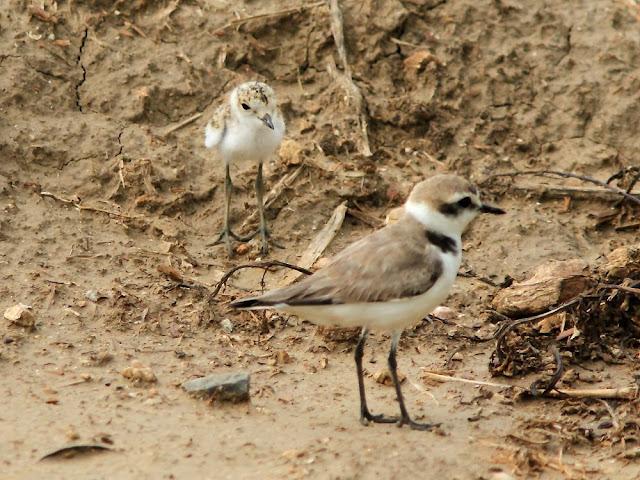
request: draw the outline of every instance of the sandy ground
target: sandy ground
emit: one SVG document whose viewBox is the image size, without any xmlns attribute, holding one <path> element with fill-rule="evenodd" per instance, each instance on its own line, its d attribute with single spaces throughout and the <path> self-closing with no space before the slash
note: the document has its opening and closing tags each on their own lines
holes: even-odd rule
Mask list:
<svg viewBox="0 0 640 480">
<path fill-rule="evenodd" d="M 221 246 L 209 247 L 222 223 L 222 169 L 218 159 L 202 146 L 204 124 L 225 91 L 245 79 L 266 79 L 278 93 L 288 127 L 286 148 L 266 166 L 268 189 L 286 175 L 298 174 L 267 211 L 275 236 L 286 247 L 270 257 L 295 263 L 340 203 L 347 201 L 350 211 L 325 256 L 372 230 L 420 179 L 439 171 L 456 171 L 482 184 L 486 197 L 508 209 L 509 216 L 478 220 L 466 237 L 463 268 L 496 281 L 525 278 L 540 263 L 577 257 L 593 262 L 616 247 L 638 241 L 637 210 L 612 210 L 614 200 L 588 194 L 566 198 L 545 194 L 550 179 L 489 180 L 496 171 L 554 168 L 604 179 L 639 162 L 640 139 L 637 133 L 640 99 L 640 11 L 633 1 L 609 0 L 562 2 L 375 0 L 342 2 L 346 43 L 355 82 L 365 96 L 372 156 L 362 156 L 356 112 L 326 70 L 336 55 L 327 7 L 320 1 L 293 12 L 295 1 L 41 2 L 5 0 L 0 17 L 0 310 L 21 302 L 32 307 L 37 327 L 31 331 L 1 319 L 0 374 L 0 466 L 3 478 L 341 478 L 499 478 L 500 472 L 524 478 L 638 478 L 640 469 L 621 453 L 637 447 L 636 403 L 611 401 L 609 407 L 624 414 L 629 430 L 624 443 L 607 434 L 609 412 L 600 401 L 517 401 L 499 391 L 456 383 L 439 384 L 423 379 L 424 368 L 468 378 L 527 386 L 538 376 L 492 380 L 487 367 L 493 344 L 467 341 L 460 333 L 492 333 L 486 312 L 497 289 L 473 278 L 459 278 L 447 305 L 461 313 L 456 325 L 425 321 L 403 335 L 399 360 L 409 409 L 416 418 L 442 423 L 435 432 L 419 432 L 382 425 L 360 426 L 351 332 L 323 332 L 295 318 L 253 316 L 229 311 L 227 301 L 260 288 L 260 271 L 242 272 L 212 301 L 203 288 L 186 288 L 164 274 L 169 266 L 194 283 L 212 288 L 228 268 L 258 258 L 256 243 L 230 261 Z M 239 405 L 211 404 L 188 397 L 179 387 L 182 381 L 211 373 L 240 370 L 251 372 L 251 402 Z M 631 347 L 626 363 L 574 362 L 574 387 L 624 385 L 633 382 L 638 357 Z M 238 165 L 232 173 L 238 192 L 232 214 L 239 225 L 254 208 L 254 165 Z M 372 411 L 397 412 L 393 389 L 367 377 Z M 371 375 L 385 365 L 388 335 L 372 335 L 365 354 L 365 368 Z M 101 444 L 111 450 L 41 461 L 42 456 L 70 444 Z M 152 368 L 156 383 L 135 385 L 120 372 L 136 361 Z M 234 324 L 230 334 L 219 325 L 226 317 Z M 281 12 L 249 21 L 237 20 L 268 12 Z M 199 113 L 204 114 L 177 130 L 172 128 Z M 267 285 L 276 285 L 280 274 L 268 274 Z M 557 184 L 583 187 L 581 182 L 566 180 Z M 613 211 L 617 221 L 602 221 Z"/>
</svg>

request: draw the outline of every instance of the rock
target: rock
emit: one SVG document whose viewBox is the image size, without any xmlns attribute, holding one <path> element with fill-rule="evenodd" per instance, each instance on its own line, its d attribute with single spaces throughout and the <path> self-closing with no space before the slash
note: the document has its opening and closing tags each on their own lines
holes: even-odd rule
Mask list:
<svg viewBox="0 0 640 480">
<path fill-rule="evenodd" d="M 236 246 L 234 250 L 236 254 L 240 255 L 244 255 L 250 251 L 251 250 L 251 246 L 247 243 L 241 243 Z"/>
<path fill-rule="evenodd" d="M 233 332 L 233 324 L 231 320 L 227 318 L 224 318 L 224 319 L 220 321 L 220 325 L 223 331 L 229 334 Z"/>
<path fill-rule="evenodd" d="M 493 307 L 500 313 L 512 317 L 521 317 L 540 313 L 585 291 L 592 285 L 592 281 L 589 277 L 586 263 L 578 259 L 564 261 L 552 261 L 541 265 L 536 268 L 532 277 L 522 282 L 518 282 L 498 292 L 492 303 Z"/>
<path fill-rule="evenodd" d="M 282 161 L 287 165 L 298 165 L 303 162 L 304 156 L 304 148 L 302 144 L 295 140 L 291 139 L 284 139 L 280 147 L 279 154 Z"/>
<path fill-rule="evenodd" d="M 456 311 L 448 307 L 444 306 L 438 306 L 430 313 L 434 316 L 441 319 L 451 321 L 457 319 L 458 315 Z"/>
<path fill-rule="evenodd" d="M 99 300 L 103 298 L 108 298 L 108 296 L 99 292 L 98 291 L 94 289 L 90 289 L 85 292 L 85 298 L 86 298 L 92 302 L 96 303 Z"/>
<path fill-rule="evenodd" d="M 154 373 L 150 367 L 143 365 L 140 361 L 134 360 L 131 366 L 126 368 L 121 372 L 124 377 L 137 383 L 152 383 L 158 381 Z"/>
<path fill-rule="evenodd" d="M 612 281 L 627 278 L 636 278 L 640 273 L 640 244 L 625 246 L 615 249 L 606 256 L 606 262 L 600 268 L 600 270 L 608 280 Z"/>
<path fill-rule="evenodd" d="M 10 321 L 12 324 L 29 329 L 33 329 L 35 326 L 35 318 L 30 309 L 33 307 L 19 303 L 15 305 L 6 309 L 4 313 L 4 318 Z"/>
<path fill-rule="evenodd" d="M 199 398 L 209 398 L 223 401 L 238 402 L 249 400 L 250 374 L 243 372 L 216 374 L 187 381 L 182 384 L 182 388 L 187 392 Z"/>
<path fill-rule="evenodd" d="M 91 352 L 89 356 L 90 361 L 89 364 L 95 366 L 103 366 L 107 364 L 112 361 L 114 357 L 110 352 L 106 351 L 102 351 L 98 352 Z"/>
<path fill-rule="evenodd" d="M 464 356 L 459 352 L 455 352 L 451 357 L 451 361 L 460 361 L 464 360 Z"/>
<path fill-rule="evenodd" d="M 375 372 L 373 375 L 374 380 L 378 383 L 388 386 L 395 386 L 390 372 L 386 367 Z M 406 380 L 406 375 L 398 371 L 397 371 L 399 382 L 402 383 Z"/>
</svg>

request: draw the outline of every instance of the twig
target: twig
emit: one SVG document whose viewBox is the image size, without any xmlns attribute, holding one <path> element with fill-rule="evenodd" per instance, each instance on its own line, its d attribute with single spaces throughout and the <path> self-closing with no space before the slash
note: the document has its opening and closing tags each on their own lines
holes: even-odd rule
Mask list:
<svg viewBox="0 0 640 480">
<path fill-rule="evenodd" d="M 582 300 L 583 296 L 580 295 L 572 299 L 549 311 L 536 315 L 516 320 L 504 327 L 501 327 L 495 336 L 497 341 L 496 350 L 501 352 L 502 348 L 502 344 L 507 333 L 517 326 L 519 325 L 548 317 L 565 310 L 574 305 Z"/>
<path fill-rule="evenodd" d="M 562 357 L 558 348 L 557 345 L 553 345 L 553 351 L 554 357 L 556 364 L 556 369 L 553 375 L 547 384 L 541 396 L 538 392 L 538 386 L 541 382 L 540 380 L 536 380 L 530 387 L 530 392 L 533 397 L 543 396 L 544 397 L 548 396 L 552 390 L 554 390 L 557 384 L 563 376 L 564 372 L 564 368 L 563 364 Z"/>
<path fill-rule="evenodd" d="M 564 186 L 556 185 L 516 185 L 514 184 L 510 186 L 513 190 L 520 191 L 527 193 L 535 192 L 541 195 L 547 195 L 553 197 L 563 197 L 570 196 L 574 198 L 596 198 L 606 200 L 620 199 L 620 193 L 595 187 Z M 636 197 L 636 195 L 640 196 L 640 191 L 638 192 L 626 192 Z"/>
<path fill-rule="evenodd" d="M 638 398 L 639 389 L 638 386 L 629 386 L 627 387 L 591 389 L 558 389 L 550 392 L 546 398 L 585 398 L 622 399 L 633 400 Z M 506 389 L 513 389 L 521 393 L 528 394 L 529 390 L 520 386 L 474 380 L 451 376 L 429 371 L 423 368 L 423 376 L 435 380 L 442 382 L 453 382 Z"/>
<path fill-rule="evenodd" d="M 71 285 L 75 285 L 75 283 L 74 282 L 58 280 L 54 279 L 44 279 L 44 281 L 49 283 L 63 285 L 69 286 Z"/>
<path fill-rule="evenodd" d="M 556 386 L 561 379 L 564 374 L 564 367 L 562 357 L 559 349 L 557 345 L 554 345 L 553 348 L 554 358 L 556 362 L 556 369 L 553 375 L 543 393 L 543 396 L 547 396 Z"/>
<path fill-rule="evenodd" d="M 264 208 L 267 209 L 281 196 L 285 189 L 290 188 L 305 167 L 303 163 L 297 169 L 280 179 L 266 195 L 264 201 Z M 259 213 L 255 211 L 245 219 L 240 228 L 240 231 L 244 231 L 246 227 L 256 221 Z"/>
<path fill-rule="evenodd" d="M 348 62 L 344 38 L 344 30 L 343 19 L 338 0 L 329 0 L 330 7 L 331 29 L 334 40 L 343 69 L 344 73 L 339 73 L 332 58 L 327 65 L 327 70 L 330 76 L 342 86 L 348 96 L 352 99 L 355 109 L 358 113 L 358 121 L 361 132 L 361 144 L 360 149 L 362 154 L 367 157 L 372 156 L 368 135 L 368 123 L 364 98 L 358 86 L 353 82 L 351 70 L 350 66 Z"/>
<path fill-rule="evenodd" d="M 435 372 L 430 371 L 424 367 L 420 368 L 423 372 L 423 376 L 442 382 L 451 382 L 471 384 L 473 385 L 507 389 L 510 388 L 521 388 L 521 387 L 498 383 L 490 382 L 468 379 L 446 375 Z"/>
<path fill-rule="evenodd" d="M 456 348 L 449 354 L 447 359 L 444 365 L 445 368 L 448 368 L 452 362 L 453 361 L 453 357 L 458 353 L 464 348 L 464 346 L 460 346 Z"/>
<path fill-rule="evenodd" d="M 626 191 L 627 193 L 631 193 L 631 192 L 636 184 L 640 181 L 640 170 L 639 170 L 634 177 L 630 183 L 630 184 Z"/>
<path fill-rule="evenodd" d="M 138 35 L 144 38 L 147 38 L 147 36 L 143 30 L 139 27 L 133 23 L 127 20 L 124 20 L 124 25 L 129 28 L 130 28 L 135 31 Z"/>
<path fill-rule="evenodd" d="M 492 178 L 505 177 L 512 177 L 526 175 L 549 177 L 574 178 L 579 180 L 597 185 L 603 188 L 616 193 L 637 204 L 640 205 L 640 198 L 633 195 L 618 187 L 610 185 L 606 182 L 590 177 L 569 172 L 550 170 L 540 170 L 536 171 L 516 171 L 490 175 L 483 183 Z"/>
<path fill-rule="evenodd" d="M 311 242 L 301 257 L 300 262 L 303 268 L 310 268 L 320 256 L 331 242 L 341 227 L 343 223 L 347 209 L 346 202 L 343 202 L 335 208 L 331 217 L 323 228 Z M 301 275 L 289 272 L 280 283 L 282 286 L 290 284 L 297 279 Z"/>
<path fill-rule="evenodd" d="M 536 315 L 519 319 L 499 329 L 499 331 L 496 335 L 496 339 L 498 340 L 498 348 L 506 335 L 506 334 L 514 328 L 522 324 L 545 318 L 567 309 L 577 303 L 585 297 L 583 293 L 549 311 Z M 606 284 L 602 284 L 598 287 L 604 288 L 621 290 L 640 295 L 640 289 L 620 285 Z"/>
<path fill-rule="evenodd" d="M 303 5 L 278 11 L 259 14 L 234 20 L 216 30 L 215 34 L 218 34 L 229 28 L 239 26 L 250 21 L 261 19 L 273 18 L 288 15 L 295 13 L 299 13 L 325 5 L 325 0 L 307 5 Z"/>
<path fill-rule="evenodd" d="M 601 284 L 600 287 L 604 288 L 620 290 L 640 296 L 640 288 L 635 288 L 622 285 L 606 284 Z"/>
<path fill-rule="evenodd" d="M 468 278 L 473 278 L 481 282 L 494 287 L 499 287 L 504 288 L 503 285 L 497 283 L 486 277 L 478 275 L 478 274 L 471 270 L 465 272 L 458 272 L 456 276 Z"/>
<path fill-rule="evenodd" d="M 162 133 L 162 137 L 168 137 L 172 133 L 188 125 L 201 117 L 203 114 L 201 111 L 176 124 L 168 128 Z"/>
<path fill-rule="evenodd" d="M 339 4 L 339 0 L 329 0 L 330 13 L 331 29 L 338 53 L 339 58 L 342 64 L 343 70 L 351 78 L 351 69 L 348 61 L 344 37 L 344 25 L 342 12 Z"/>
<path fill-rule="evenodd" d="M 627 386 L 629 387 L 590 389 L 558 389 L 550 393 L 549 398 L 588 398 L 617 399 L 621 399 L 634 400 L 638 398 L 638 386 Z"/>
<path fill-rule="evenodd" d="M 398 45 L 405 46 L 413 48 L 420 48 L 420 45 L 410 43 L 399 39 L 394 37 L 389 37 L 390 41 Z"/>
<path fill-rule="evenodd" d="M 87 206 L 83 205 L 76 201 L 59 196 L 50 192 L 42 191 L 40 192 L 40 196 L 52 198 L 58 201 L 63 203 L 72 205 L 80 210 L 93 211 L 131 220 L 143 217 L 133 217 L 128 215 L 99 208 L 95 207 Z"/>
<path fill-rule="evenodd" d="M 241 269 L 250 268 L 270 269 L 274 267 L 283 267 L 295 270 L 307 275 L 311 275 L 313 272 L 302 267 L 277 260 L 269 260 L 271 261 L 256 262 L 238 265 L 227 271 L 217 284 L 211 293 L 210 298 L 215 298 L 223 286 L 225 286 L 231 276 Z"/>
<path fill-rule="evenodd" d="M 384 222 L 376 217 L 365 212 L 356 204 L 356 208 L 348 208 L 347 213 L 351 216 L 355 218 L 365 224 L 373 228 L 379 228 L 383 226 Z"/>
<path fill-rule="evenodd" d="M 118 173 L 121 184 L 123 189 L 126 189 L 126 185 L 125 183 L 123 171 L 124 169 L 124 161 L 121 157 L 119 160 L 118 169 Z"/>
<path fill-rule="evenodd" d="M 613 427 L 617 430 L 620 428 L 620 424 L 614 410 L 613 409 L 606 400 L 600 399 L 599 400 L 605 407 L 610 415 Z"/>
</svg>

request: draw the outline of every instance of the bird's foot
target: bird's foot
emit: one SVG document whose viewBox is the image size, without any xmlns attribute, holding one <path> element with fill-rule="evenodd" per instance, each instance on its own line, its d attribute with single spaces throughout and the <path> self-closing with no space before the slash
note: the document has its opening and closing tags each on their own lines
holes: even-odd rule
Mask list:
<svg viewBox="0 0 640 480">
<path fill-rule="evenodd" d="M 412 430 L 427 431 L 440 426 L 440 423 L 420 423 L 413 420 L 407 415 L 400 418 L 397 422 L 397 426 L 401 427 L 404 425 L 408 425 Z"/>
<path fill-rule="evenodd" d="M 256 235 L 242 236 L 238 235 L 229 228 L 223 228 L 219 235 L 215 241 L 206 246 L 215 246 L 225 242 L 228 255 L 232 257 L 233 251 L 231 244 L 231 240 L 232 238 L 240 242 L 247 242 Z"/>
<path fill-rule="evenodd" d="M 375 415 L 370 413 L 367 408 L 361 412 L 360 420 L 361 424 L 366 426 L 370 423 L 398 423 L 398 417 L 392 417 L 384 416 L 383 414 L 379 414 Z"/>
<path fill-rule="evenodd" d="M 274 240 L 272 236 L 270 231 L 265 227 L 260 227 L 247 238 L 251 239 L 255 237 L 255 236 L 259 234 L 261 238 L 261 252 L 264 256 L 268 254 L 270 244 L 277 248 L 284 249 L 285 247 L 279 243 Z"/>
</svg>

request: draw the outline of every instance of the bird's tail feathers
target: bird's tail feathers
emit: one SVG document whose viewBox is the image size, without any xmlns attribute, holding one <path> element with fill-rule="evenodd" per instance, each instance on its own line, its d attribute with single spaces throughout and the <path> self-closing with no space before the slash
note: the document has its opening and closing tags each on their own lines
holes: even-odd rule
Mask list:
<svg viewBox="0 0 640 480">
<path fill-rule="evenodd" d="M 247 297 L 249 298 L 244 298 L 230 302 L 229 306 L 236 309 L 247 310 L 256 310 L 265 309 L 270 307 L 274 305 L 274 302 L 266 301 L 260 297 Z"/>
</svg>

